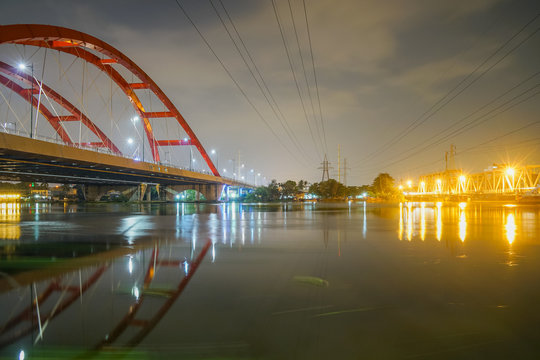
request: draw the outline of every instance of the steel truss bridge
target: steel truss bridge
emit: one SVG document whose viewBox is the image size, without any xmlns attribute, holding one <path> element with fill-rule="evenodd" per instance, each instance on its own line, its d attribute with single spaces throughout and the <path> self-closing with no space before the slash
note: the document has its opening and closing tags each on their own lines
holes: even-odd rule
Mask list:
<svg viewBox="0 0 540 360">
<path fill-rule="evenodd" d="M 447 170 L 442 172 L 427 174 L 420 177 L 416 188 L 409 184 L 411 190 L 407 195 L 515 195 L 535 196 L 540 195 L 539 191 L 540 183 L 540 165 L 515 166 L 505 165 L 494 165 L 481 173 L 468 174 L 460 170 Z M 402 186 L 405 191 L 407 192 L 407 186 Z"/>
<path fill-rule="evenodd" d="M 90 185 L 139 186 L 143 184 L 174 186 L 180 191 L 189 188 L 195 188 L 212 200 L 224 185 L 250 186 L 221 176 L 209 155 L 185 119 L 172 102 L 159 87 L 138 65 L 117 49 L 96 37 L 71 29 L 47 25 L 0 25 L 0 48 L 17 47 L 36 49 L 30 57 L 31 69 L 16 66 L 17 64 L 0 61 L 0 84 L 10 95 L 1 94 L 0 104 L 6 105 L 6 116 L 2 116 L 0 140 L 0 179 L 85 184 Z M 129 110 L 121 115 L 141 124 L 140 140 L 136 157 L 123 143 L 125 129 L 113 112 L 113 96 L 121 97 Z M 101 75 L 110 82 L 110 100 L 100 93 L 102 102 L 96 115 L 87 114 L 92 110 L 86 97 Z M 66 80 L 70 87 L 59 89 L 61 80 L 67 78 L 75 61 L 82 64 L 81 97 L 73 96 L 77 85 L 73 85 L 74 80 Z M 46 69 L 45 58 L 53 52 L 58 62 L 58 81 L 45 80 Z M 171 162 L 170 155 L 174 148 L 188 148 L 191 156 L 189 166 L 183 166 Z M 12 94 L 30 110 L 30 116 L 17 114 Z M 192 171 L 193 152 L 202 159 L 206 169 Z M 103 124 L 103 107 L 109 112 L 110 124 Z M 97 75 L 92 79 L 86 74 L 87 68 L 93 68 Z M 44 54 L 41 62 L 34 56 L 39 50 Z M 60 63 L 60 56 L 69 60 L 67 66 Z M 42 61 L 41 76 L 36 75 L 38 66 Z M 157 131 L 155 126 L 163 128 L 164 123 L 166 130 Z M 151 158 L 145 159 L 145 148 Z"/>
</svg>

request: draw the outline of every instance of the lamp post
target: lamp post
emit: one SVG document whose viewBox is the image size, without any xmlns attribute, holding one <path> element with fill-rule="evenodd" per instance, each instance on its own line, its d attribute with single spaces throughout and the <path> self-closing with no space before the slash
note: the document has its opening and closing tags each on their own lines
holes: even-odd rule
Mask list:
<svg viewBox="0 0 540 360">
<path fill-rule="evenodd" d="M 215 155 L 216 164 L 216 168 L 219 169 L 219 157 L 215 149 L 212 149 L 211 152 L 212 155 Z"/>
<path fill-rule="evenodd" d="M 34 74 L 33 76 L 34 70 L 33 63 L 30 63 L 31 73 L 31 83 L 30 104 L 30 138 L 34 138 L 33 129 L 33 106 L 34 78 Z M 18 65 L 18 66 L 20 70 L 24 70 L 27 68 L 27 64 L 22 63 Z"/>
<path fill-rule="evenodd" d="M 194 161 L 193 156 L 192 147 L 190 144 L 190 171 L 193 171 L 193 167 L 192 165 Z"/>
<path fill-rule="evenodd" d="M 144 163 L 144 155 L 145 157 L 144 150 L 145 152 L 144 145 L 144 122 L 142 122 L 141 142 L 142 144 L 142 160 Z M 136 125 L 135 123 L 139 121 L 140 119 L 138 116 L 134 116 L 132 119 L 132 121 L 134 124 L 135 129 L 136 129 Z"/>
<path fill-rule="evenodd" d="M 228 160 L 231 161 L 233 164 L 233 175 L 234 177 L 232 178 L 236 180 L 236 174 L 238 170 L 236 168 L 236 161 L 237 160 L 233 159 Z"/>
</svg>

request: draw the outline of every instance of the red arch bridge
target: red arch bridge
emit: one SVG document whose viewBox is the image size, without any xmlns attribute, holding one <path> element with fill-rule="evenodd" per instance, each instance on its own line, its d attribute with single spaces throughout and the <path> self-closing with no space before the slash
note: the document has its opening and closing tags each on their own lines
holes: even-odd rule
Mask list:
<svg viewBox="0 0 540 360">
<path fill-rule="evenodd" d="M 218 200 L 225 186 L 251 187 L 250 185 L 222 177 L 209 155 L 187 122 L 172 102 L 152 79 L 134 62 L 116 48 L 93 36 L 75 30 L 54 26 L 25 24 L 0 26 L 0 174 L 0 179 L 14 181 L 32 181 L 54 183 L 84 184 L 87 199 L 99 198 L 107 191 L 115 189 L 143 200 L 150 186 L 157 186 L 161 199 L 172 199 L 178 193 L 188 189 L 195 189 L 209 200 Z"/>
</svg>

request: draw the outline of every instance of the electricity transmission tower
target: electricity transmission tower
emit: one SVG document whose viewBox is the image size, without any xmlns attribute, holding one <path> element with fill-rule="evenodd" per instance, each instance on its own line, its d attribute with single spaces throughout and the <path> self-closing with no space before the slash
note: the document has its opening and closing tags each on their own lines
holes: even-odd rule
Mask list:
<svg viewBox="0 0 540 360">
<path fill-rule="evenodd" d="M 322 166 L 317 169 L 322 169 L 322 181 L 329 180 L 329 169 L 334 169 L 328 165 L 330 164 L 329 161 L 327 159 L 327 155 L 325 154 L 323 162 L 321 164 Z"/>
</svg>

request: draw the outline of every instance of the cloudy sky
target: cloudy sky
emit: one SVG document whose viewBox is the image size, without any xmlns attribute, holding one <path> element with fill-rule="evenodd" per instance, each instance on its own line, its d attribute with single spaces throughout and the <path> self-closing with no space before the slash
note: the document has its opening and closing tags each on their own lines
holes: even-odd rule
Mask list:
<svg viewBox="0 0 540 360">
<path fill-rule="evenodd" d="M 322 173 L 318 168 L 326 153 L 333 169 L 330 174 L 337 178 L 338 144 L 341 149 L 341 165 L 346 158 L 348 186 L 370 183 L 379 172 L 389 172 L 394 178 L 403 179 L 444 169 L 444 154 L 453 143 L 456 148 L 456 164 L 469 172 L 479 171 L 494 163 L 540 163 L 540 33 L 540 3 L 536 1 L 476 0 L 433 1 L 293 0 L 253 0 L 59 1 L 2 0 L 1 24 L 31 23 L 55 25 L 77 29 L 104 40 L 131 58 L 161 87 L 187 120 L 207 150 L 217 149 L 220 169 L 227 168 L 231 171 L 234 157 L 268 178 L 320 181 Z M 228 34 L 234 37 L 238 50 Z"/>
</svg>

